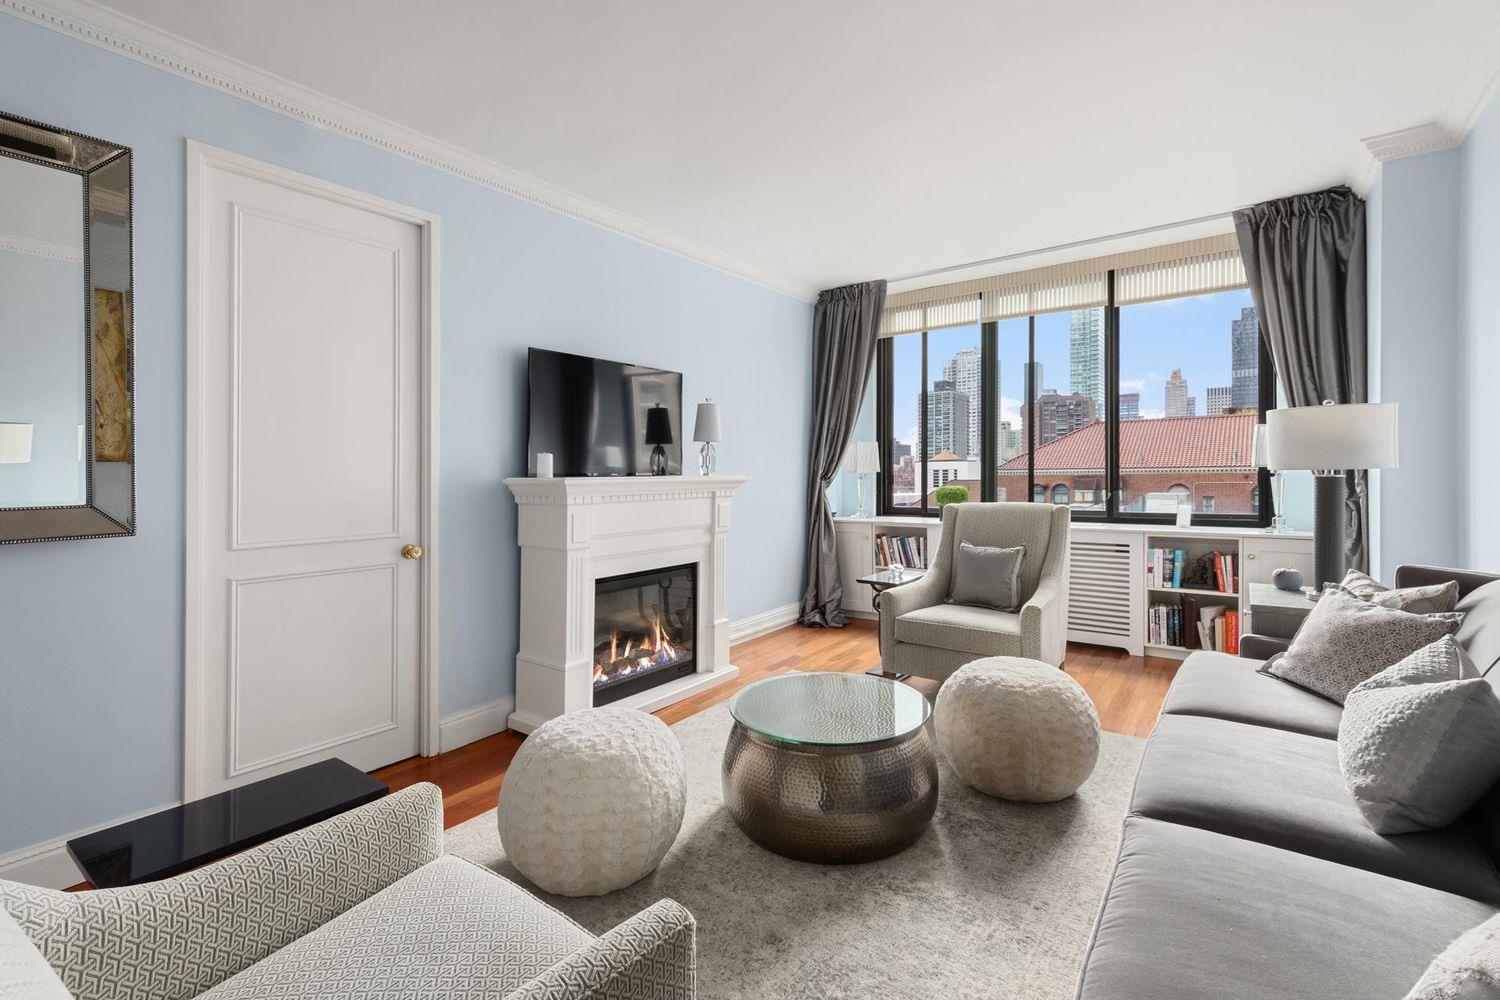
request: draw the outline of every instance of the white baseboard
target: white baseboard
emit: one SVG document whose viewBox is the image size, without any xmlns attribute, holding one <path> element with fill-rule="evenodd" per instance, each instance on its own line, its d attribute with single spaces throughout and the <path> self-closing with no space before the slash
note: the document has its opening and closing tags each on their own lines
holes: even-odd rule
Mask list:
<svg viewBox="0 0 1500 1000">
<path fill-rule="evenodd" d="M 171 807 L 178 803 L 168 803 L 90 827 L 44 843 L 24 847 L 0 856 L 0 878 L 51 888 L 64 888 L 83 882 L 84 878 L 66 851 L 66 840 Z M 445 753 L 504 730 L 515 709 L 515 697 L 508 696 L 439 719 L 439 751 Z M 795 623 L 800 615 L 800 603 L 789 603 L 731 623 L 729 631 L 731 646 Z M 710 676 L 704 685 L 720 683 L 728 677 L 721 673 Z"/>
<path fill-rule="evenodd" d="M 507 696 L 440 719 L 439 728 L 439 753 L 445 753 L 507 729 L 507 719 L 515 709 L 515 700 L 513 696 Z"/>
<path fill-rule="evenodd" d="M 66 848 L 66 841 L 176 806 L 179 802 L 169 802 L 97 824 L 52 840 L 28 846 L 0 855 L 0 878 L 46 888 L 63 889 L 86 881 L 86 877 L 73 861 Z"/>
<path fill-rule="evenodd" d="M 795 623 L 800 617 L 801 607 L 800 603 L 791 603 L 770 609 L 764 612 L 730 623 L 729 632 L 730 644 L 734 645 Z"/>
</svg>

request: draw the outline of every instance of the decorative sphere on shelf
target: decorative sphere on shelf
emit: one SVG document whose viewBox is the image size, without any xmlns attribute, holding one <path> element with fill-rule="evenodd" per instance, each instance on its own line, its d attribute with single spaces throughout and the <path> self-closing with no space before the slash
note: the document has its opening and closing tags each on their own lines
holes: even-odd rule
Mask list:
<svg viewBox="0 0 1500 1000">
<path fill-rule="evenodd" d="M 937 740 L 960 780 L 981 792 L 999 798 L 1029 802 L 1052 802 L 1072 796 L 1094 770 L 1100 746 L 1100 724 L 1095 706 L 1081 686 L 1061 669 L 1036 660 L 1004 656 L 979 659 L 960 668 L 939 689 L 933 717 Z"/>
<path fill-rule="evenodd" d="M 1297 592 L 1301 590 L 1304 582 L 1303 574 L 1295 568 L 1279 568 L 1272 574 L 1272 583 L 1278 589 L 1290 592 Z"/>
<path fill-rule="evenodd" d="M 498 802 L 498 830 L 507 859 L 542 890 L 568 896 L 598 896 L 632 884 L 655 869 L 675 840 L 684 818 L 686 790 L 685 762 L 678 738 L 659 718 L 632 709 L 596 708 L 569 713 L 545 722 L 522 743 L 504 778 Z"/>
</svg>

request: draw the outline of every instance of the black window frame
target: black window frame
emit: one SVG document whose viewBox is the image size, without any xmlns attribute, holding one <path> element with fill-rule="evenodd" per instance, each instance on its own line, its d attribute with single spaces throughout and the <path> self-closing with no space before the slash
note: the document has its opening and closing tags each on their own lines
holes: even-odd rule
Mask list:
<svg viewBox="0 0 1500 1000">
<path fill-rule="evenodd" d="M 895 337 L 880 339 L 877 348 L 877 436 L 883 457 L 878 477 L 877 514 L 883 517 L 935 517 L 939 509 L 928 505 L 927 395 L 930 389 L 928 359 L 928 330 L 899 336 L 921 336 L 921 387 L 918 406 L 918 454 L 913 455 L 917 491 L 922 503 L 909 507 L 893 506 L 890 471 L 893 439 L 892 417 Z M 1105 316 L 1105 467 L 1102 478 L 1104 505 L 1102 510 L 1072 510 L 1073 521 L 1170 526 L 1176 521 L 1173 514 L 1120 511 L 1119 431 L 1120 306 L 1115 302 L 1115 271 L 1107 272 Z M 999 324 L 993 321 L 980 324 L 981 372 L 980 501 L 995 500 L 998 447 L 999 414 L 989 402 L 999 397 L 994 375 L 999 351 Z M 1260 503 L 1256 514 L 1226 514 L 1195 511 L 1191 520 L 1196 526 L 1268 528 L 1275 514 L 1269 471 L 1260 468 L 1255 489 Z M 1277 391 L 1275 374 L 1265 337 L 1259 337 L 1258 423 L 1264 424 L 1266 412 L 1276 406 Z M 1030 413 L 1040 387 L 1035 384 L 1036 318 L 1037 313 L 1028 317 L 1024 412 Z M 1036 502 L 1035 419 L 1025 419 L 1027 468 L 1026 488 L 1021 502 Z"/>
</svg>

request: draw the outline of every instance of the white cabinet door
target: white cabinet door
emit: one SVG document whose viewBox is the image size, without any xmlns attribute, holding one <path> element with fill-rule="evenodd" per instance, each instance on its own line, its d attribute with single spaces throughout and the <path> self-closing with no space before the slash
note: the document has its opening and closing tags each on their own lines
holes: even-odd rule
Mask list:
<svg viewBox="0 0 1500 1000">
<path fill-rule="evenodd" d="M 1312 540 L 1303 538 L 1281 538 L 1264 534 L 1264 536 L 1247 536 L 1244 540 L 1244 564 L 1242 570 L 1242 578 L 1245 583 L 1271 583 L 1273 574 L 1277 569 L 1285 567 L 1296 568 L 1302 572 L 1307 583 L 1312 583 L 1314 565 Z"/>
<path fill-rule="evenodd" d="M 874 571 L 873 528 L 866 524 L 836 524 L 837 549 L 840 568 L 840 580 L 843 593 L 843 607 L 845 611 L 869 615 L 874 615 L 872 587 L 858 582 L 858 578 Z"/>
</svg>

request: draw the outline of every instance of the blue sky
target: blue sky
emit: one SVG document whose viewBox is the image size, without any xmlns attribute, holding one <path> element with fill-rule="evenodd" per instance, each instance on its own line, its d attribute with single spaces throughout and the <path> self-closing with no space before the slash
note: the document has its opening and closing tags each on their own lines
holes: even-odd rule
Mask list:
<svg viewBox="0 0 1500 1000">
<path fill-rule="evenodd" d="M 1142 417 L 1163 416 L 1165 380 L 1175 368 L 1180 368 L 1203 414 L 1207 387 L 1230 385 L 1231 351 L 1231 322 L 1253 303 L 1248 288 L 1123 307 L 1121 311 L 1121 393 L 1140 392 Z M 898 438 L 911 444 L 916 440 L 918 392 L 920 388 L 921 335 L 898 336 L 894 345 L 893 427 Z M 1001 371 L 1002 418 L 1020 428 L 1019 412 L 1024 398 L 1024 365 L 1027 355 L 1027 320 L 1023 318 L 999 323 L 999 355 Z M 1069 392 L 1069 313 L 1057 312 L 1036 317 L 1036 352 L 1043 369 L 1043 387 Z M 981 338 L 979 326 L 934 331 L 929 334 L 929 378 L 941 379 L 943 362 L 965 347 L 978 347 Z"/>
</svg>

